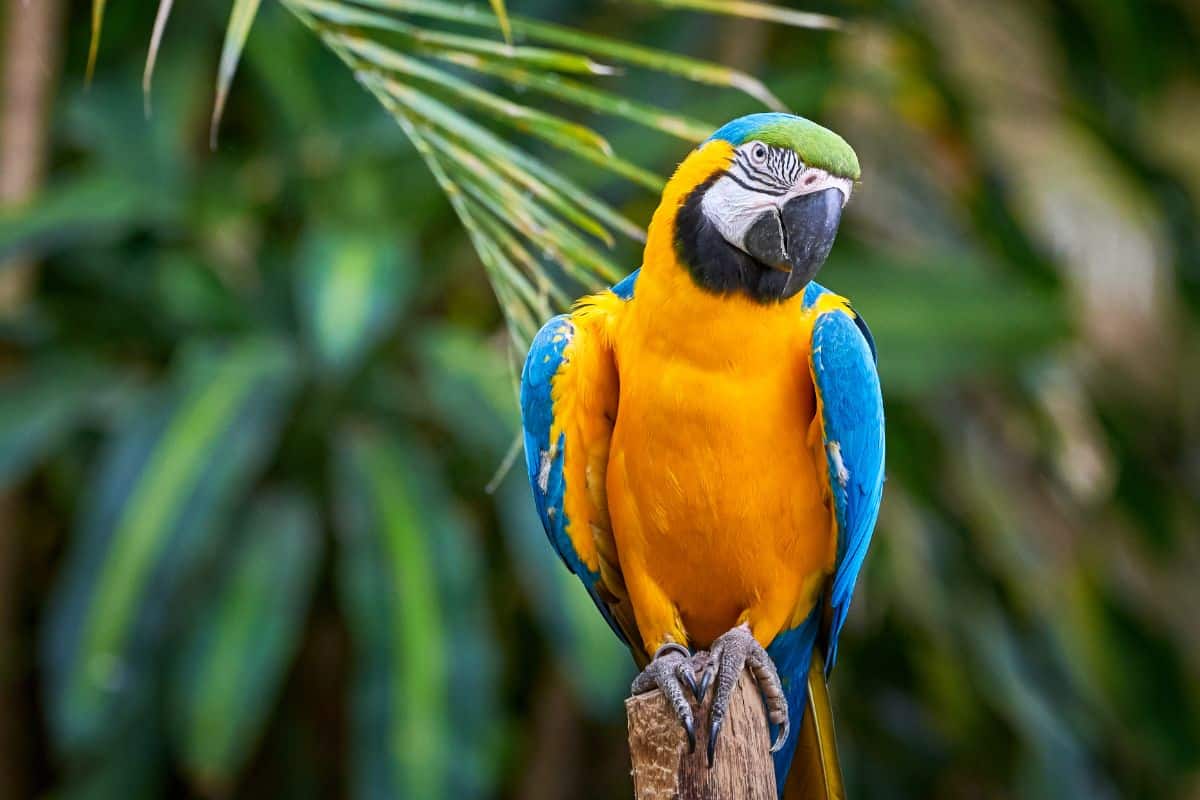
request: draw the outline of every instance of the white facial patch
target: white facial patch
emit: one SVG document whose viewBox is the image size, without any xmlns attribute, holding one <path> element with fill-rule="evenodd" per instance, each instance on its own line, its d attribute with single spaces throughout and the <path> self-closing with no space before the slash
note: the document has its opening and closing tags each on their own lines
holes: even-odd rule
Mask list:
<svg viewBox="0 0 1200 800">
<path fill-rule="evenodd" d="M 724 239 L 738 248 L 742 248 L 745 236 L 754 222 L 763 212 L 776 207 L 775 198 L 749 190 L 738 184 L 730 176 L 723 176 L 703 195 L 701 206 L 706 216 L 720 232 Z"/>
<path fill-rule="evenodd" d="M 843 194 L 843 207 L 851 195 L 853 183 L 850 179 L 834 176 L 823 170 L 803 164 L 792 151 L 755 142 L 749 142 L 736 149 L 728 172 L 709 188 L 702 198 L 702 208 L 706 216 L 719 231 L 725 240 L 744 251 L 745 236 L 754 223 L 764 212 L 774 209 L 779 210 L 793 198 L 835 187 Z"/>
</svg>

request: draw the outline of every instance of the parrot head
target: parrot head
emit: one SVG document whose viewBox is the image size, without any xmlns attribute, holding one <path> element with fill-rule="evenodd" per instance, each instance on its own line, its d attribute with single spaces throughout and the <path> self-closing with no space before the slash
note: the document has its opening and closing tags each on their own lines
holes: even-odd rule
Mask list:
<svg viewBox="0 0 1200 800">
<path fill-rule="evenodd" d="M 804 118 L 784 113 L 762 113 L 741 117 L 721 127 L 682 164 L 674 179 L 692 183 L 681 192 L 674 228 L 674 244 L 677 257 L 702 287 L 722 293 L 740 291 L 760 302 L 775 302 L 793 297 L 811 281 L 826 260 L 835 239 L 843 209 L 861 172 L 854 150 L 839 135 Z"/>
</svg>

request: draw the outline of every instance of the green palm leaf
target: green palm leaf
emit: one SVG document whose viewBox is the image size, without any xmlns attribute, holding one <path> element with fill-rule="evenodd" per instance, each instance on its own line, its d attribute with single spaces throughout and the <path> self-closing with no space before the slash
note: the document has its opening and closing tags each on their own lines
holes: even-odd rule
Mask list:
<svg viewBox="0 0 1200 800">
<path fill-rule="evenodd" d="M 441 474 L 428 455 L 382 431 L 362 429 L 340 434 L 335 479 L 340 574 L 338 583 L 355 653 L 352 735 L 354 740 L 353 795 L 362 798 L 481 796 L 491 774 L 493 733 L 487 724 L 494 695 L 493 641 L 482 614 L 485 605 L 481 553 L 436 477 Z"/>
<path fill-rule="evenodd" d="M 517 344 L 526 342 L 550 313 L 564 308 L 568 298 L 615 281 L 631 267 L 606 254 L 618 235 L 640 240 L 641 230 L 590 193 L 573 184 L 522 142 L 528 138 L 543 142 L 653 194 L 661 190 L 662 178 L 618 152 L 590 124 L 533 106 L 530 92 L 580 107 L 597 118 L 628 121 L 695 144 L 715 127 L 711 123 L 685 117 L 651 103 L 631 100 L 602 87 L 564 77 L 562 73 L 593 79 L 614 72 L 608 63 L 744 93 L 777 110 L 784 106 L 764 84 L 746 73 L 714 63 L 509 14 L 502 0 L 491 0 L 491 8 L 430 0 L 280 0 L 350 67 L 413 142 L 450 201 L 480 257 Z M 708 0 L 648 0 L 664 7 L 734 15 L 809 28 L 837 28 L 838 19 L 754 2 L 719 3 Z M 234 0 L 219 66 L 212 124 L 214 141 L 236 68 L 260 0 Z M 161 0 L 144 78 L 147 87 L 171 0 Z M 516 137 L 510 141 L 475 120 L 475 116 L 510 129 Z M 496 79 L 522 92 L 515 100 L 493 89 Z M 567 286 L 553 276 L 564 274 L 573 285 Z"/>
<path fill-rule="evenodd" d="M 72 361 L 60 361 L 42 365 L 0 381 L 0 490 L 21 478 L 61 441 L 88 410 L 97 391 L 103 387 L 105 375 L 85 364 Z"/>
<path fill-rule="evenodd" d="M 345 375 L 357 366 L 370 348 L 385 333 L 417 282 L 417 271 L 409 244 L 392 236 L 355 231 L 315 230 L 305 236 L 296 278 L 297 298 L 302 325 L 310 347 L 323 367 L 335 374 Z"/>
<path fill-rule="evenodd" d="M 231 553 L 176 658 L 170 685 L 173 732 L 185 769 L 197 786 L 208 793 L 227 793 L 250 754 L 278 694 L 303 629 L 321 556 L 318 514 L 305 494 L 282 491 L 262 495 L 250 509 Z"/>
<path fill-rule="evenodd" d="M 523 466 L 508 472 L 493 494 L 507 551 L 529 608 L 553 646 L 553 655 L 576 695 L 594 717 L 608 719 L 620 712 L 634 669 L 625 649 L 619 642 L 576 577 L 563 568 L 552 548 L 547 546 L 544 532 L 529 498 L 529 489 Z M 422 347 L 425 380 L 443 427 L 472 449 L 482 449 L 481 460 L 489 471 L 501 458 L 512 440 L 509 434 L 520 422 L 508 372 L 486 343 L 469 334 L 446 326 L 428 336 Z"/>
<path fill-rule="evenodd" d="M 265 339 L 192 354 L 181 363 L 166 387 L 123 423 L 107 453 L 97 462 L 94 493 L 83 507 L 44 630 L 43 652 L 48 669 L 46 696 L 52 738 L 67 759 L 83 757 L 131 719 L 153 688 L 151 675 L 169 619 L 169 609 L 213 547 L 239 488 L 246 486 L 261 467 L 279 431 L 294 384 L 294 366 L 289 352 Z"/>
</svg>

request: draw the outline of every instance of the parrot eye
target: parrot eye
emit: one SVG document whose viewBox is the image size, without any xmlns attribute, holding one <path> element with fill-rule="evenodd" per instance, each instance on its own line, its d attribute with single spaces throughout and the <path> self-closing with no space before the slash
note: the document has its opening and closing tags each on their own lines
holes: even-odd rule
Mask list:
<svg viewBox="0 0 1200 800">
<path fill-rule="evenodd" d="M 766 162 L 767 155 L 767 149 L 763 144 L 759 143 L 753 146 L 750 152 L 750 157 L 753 164 L 760 165 Z"/>
</svg>

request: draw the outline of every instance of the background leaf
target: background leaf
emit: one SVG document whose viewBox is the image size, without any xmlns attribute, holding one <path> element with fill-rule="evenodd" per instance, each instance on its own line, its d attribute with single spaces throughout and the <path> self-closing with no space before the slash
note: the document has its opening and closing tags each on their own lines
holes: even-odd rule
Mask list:
<svg viewBox="0 0 1200 800">
<path fill-rule="evenodd" d="M 16 46 L 0 53 L 5 76 L 26 75 L 19 103 L 0 103 L 0 185 L 25 174 L 31 186 L 0 201 L 0 448 L 7 478 L 0 506 L 0 796 L 162 797 L 181 794 L 315 798 L 392 793 L 414 778 L 401 738 L 410 668 L 397 644 L 405 634 L 440 643 L 443 696 L 416 704 L 440 733 L 421 750 L 466 766 L 426 778 L 450 792 L 493 797 L 629 797 L 628 762 L 619 702 L 632 666 L 543 541 L 518 469 L 487 494 L 515 439 L 515 377 L 527 339 L 548 315 L 636 266 L 663 179 L 710 126 L 767 107 L 789 107 L 844 134 L 865 167 L 820 282 L 852 299 L 876 333 L 888 413 L 887 496 L 832 682 L 849 794 L 864 797 L 1192 797 L 1200 769 L 1200 632 L 1194 615 L 1200 499 L 1198 327 L 1200 163 L 1196 155 L 1199 32 L 1188 2 L 964 4 L 780 5 L 542 0 L 511 10 L 511 44 L 489 2 L 289 0 L 260 4 L 223 114 L 220 149 L 207 149 L 217 47 L 233 4 L 175 3 L 156 67 L 153 114 L 136 90 L 154 34 L 153 4 L 106 3 L 96 72 L 86 90 L 88 8 L 78 6 L 27 62 Z M 266 486 L 302 493 L 338 546 L 324 549 L 300 638 L 246 760 L 216 788 L 196 782 L 164 701 L 187 705 L 177 655 L 216 610 L 207 591 L 233 572 L 247 511 Z M 250 393 L 274 411 L 217 424 L 179 459 L 151 460 L 196 398 L 243 380 L 204 381 L 187 365 L 250 363 L 241 343 L 268 341 L 288 364 Z M 397 484 L 424 519 L 397 527 L 433 575 L 402 590 L 373 520 L 347 527 L 343 504 L 374 515 Z M 342 313 L 335 277 L 302 258 L 316 237 L 364 243 L 410 283 L 381 268 Z M 457 79 L 501 109 L 579 126 L 576 147 L 557 147 L 461 100 Z M 127 674 L 85 647 L 91 625 L 122 594 L 135 597 L 115 649 Z M 149 560 L 115 545 L 159 506 L 177 509 L 156 525 Z M 397 597 L 420 591 L 438 626 L 404 625 Z M 810 12 L 830 12 L 846 23 L 837 32 L 782 26 L 753 16 L 804 24 Z M 168 477 L 190 487 L 168 504 L 145 503 L 145 486 Z M 62 687 L 89 675 L 116 679 L 70 703 Z M 37 2 L 6 20 L 8 35 L 55 5 Z M 345 37 L 370 43 L 374 63 L 344 46 Z"/>
<path fill-rule="evenodd" d="M 227 27 L 218 70 L 216 96 L 212 116 L 210 132 L 210 146 L 215 147 L 217 134 L 237 66 L 252 24 L 258 12 L 260 0 L 235 0 Z"/>
<path fill-rule="evenodd" d="M 0 383 L 0 488 L 15 481 L 61 443 L 91 407 L 104 378 L 104 373 L 87 365 L 67 360 L 39 365 L 33 369 L 10 376 Z"/>
<path fill-rule="evenodd" d="M 354 368 L 372 345 L 383 335 L 410 295 L 417 274 L 410 246 L 398 237 L 375 234 L 328 231 L 312 232 L 303 244 L 297 278 L 298 304 L 309 341 L 319 361 L 335 372 L 344 373 Z"/>
<path fill-rule="evenodd" d="M 124 725 L 153 689 L 154 673 L 173 600 L 212 552 L 233 503 L 270 454 L 294 380 L 294 368 L 289 353 L 271 341 L 250 341 L 223 352 L 195 352 L 181 360 L 168 386 L 138 413 L 130 416 L 95 468 L 90 499 L 81 516 L 69 560 L 55 593 L 43 644 L 43 656 L 48 669 L 47 697 L 52 733 L 60 753 L 79 758 Z"/>
<path fill-rule="evenodd" d="M 352 784 L 355 797 L 426 796 L 482 797 L 490 771 L 494 732 L 488 723 L 495 674 L 489 649 L 491 639 L 478 602 L 483 567 L 471 536 L 437 482 L 434 461 L 388 434 L 363 430 L 349 432 L 342 437 L 337 466 L 337 503 L 341 568 L 339 586 L 357 657 L 353 693 L 355 760 Z"/>
<path fill-rule="evenodd" d="M 510 468 L 493 495 L 503 532 L 505 546 L 528 605 L 552 646 L 550 655 L 590 713 L 605 719 L 618 719 L 633 674 L 630 660 L 576 577 L 561 568 L 561 562 L 547 542 L 543 528 L 530 501 L 530 489 L 521 464 Z M 512 442 L 505 432 L 514 430 L 519 416 L 509 370 L 493 356 L 492 348 L 461 331 L 445 328 L 432 331 L 422 346 L 433 404 L 453 434 L 472 446 L 485 448 L 484 465 L 495 468 Z"/>
<path fill-rule="evenodd" d="M 174 711 L 173 732 L 184 767 L 196 785 L 207 793 L 226 793 L 234 783 L 263 730 L 295 652 L 307 616 L 321 554 L 318 516 L 305 495 L 284 490 L 262 495 L 250 506 L 236 541 L 231 543 L 223 564 L 186 639 L 175 656 L 170 693 Z"/>
</svg>

